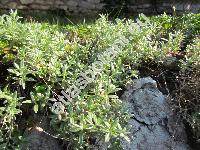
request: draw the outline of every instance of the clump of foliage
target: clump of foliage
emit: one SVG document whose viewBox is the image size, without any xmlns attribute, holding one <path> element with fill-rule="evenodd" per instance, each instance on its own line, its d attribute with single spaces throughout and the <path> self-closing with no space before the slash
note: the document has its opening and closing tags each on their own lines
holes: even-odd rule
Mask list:
<svg viewBox="0 0 200 150">
<path fill-rule="evenodd" d="M 50 112 L 48 99 L 53 96 L 50 94 L 54 89 L 59 90 L 65 90 L 70 84 L 74 83 L 80 71 L 86 69 L 94 59 L 97 53 L 93 47 L 93 38 L 97 39 L 96 35 L 92 35 L 88 36 L 88 39 L 83 35 L 84 31 L 80 28 L 71 30 L 74 30 L 68 34 L 75 34 L 70 37 L 66 32 L 60 32 L 58 26 L 51 26 L 47 24 L 36 23 L 21 23 L 15 11 L 9 16 L 5 15 L 1 17 L 1 27 L 6 25 L 7 27 L 1 29 L 1 35 L 9 41 L 14 41 L 18 45 L 16 54 L 13 61 L 13 67 L 8 68 L 9 74 L 7 81 L 9 85 L 9 88 L 13 87 L 18 89 L 18 94 L 23 97 L 25 102 L 32 103 L 34 113 L 43 113 L 46 109 Z M 128 115 L 116 94 L 116 87 L 111 82 L 111 78 L 106 74 L 110 72 L 109 65 L 106 64 L 108 69 L 105 69 L 105 71 L 98 80 L 90 85 L 82 92 L 80 97 L 68 105 L 66 107 L 67 112 L 59 115 L 52 115 L 52 125 L 57 131 L 57 136 L 65 140 L 69 140 L 73 147 L 78 147 L 89 146 L 88 143 L 89 138 L 95 137 L 104 138 L 107 143 L 112 138 L 126 137 L 126 130 L 125 125 L 128 119 Z M 110 40 L 103 40 L 108 43 L 104 43 L 103 47 L 107 47 Z M 103 50 L 98 47 L 98 51 Z M 116 27 L 113 23 L 112 28 Z M 92 30 L 93 30 L 97 27 L 94 26 Z M 101 86 L 98 85 L 101 81 Z M 9 83 L 10 81 L 15 83 Z"/>
<path fill-rule="evenodd" d="M 20 98 L 18 97 L 17 92 L 11 93 L 6 87 L 4 90 L 0 91 L 0 131 L 0 149 L 15 149 L 19 148 L 19 146 L 21 139 L 22 136 L 20 136 L 18 131 L 17 130 L 16 120 L 16 116 L 20 114 L 21 112 L 20 108 L 21 102 Z"/>
<path fill-rule="evenodd" d="M 159 32 L 164 35 L 169 32 L 177 31 L 178 30 L 182 31 L 182 32 L 185 36 L 184 40 L 183 42 L 185 46 L 188 44 L 190 44 L 196 36 L 200 34 L 200 25 L 199 27 L 200 21 L 200 14 L 191 14 L 193 13 L 186 14 L 179 16 L 173 17 L 175 16 L 170 16 L 164 13 L 164 14 L 157 16 L 155 16 L 151 17 L 151 21 L 154 22 L 155 22 L 161 26 L 163 27 L 161 28 L 160 28 Z"/>
<path fill-rule="evenodd" d="M 5 127 L 1 129 L 3 142 L 8 141 L 4 145 L 4 149 L 12 149 L 12 146 L 16 146 L 18 134 L 14 134 L 20 122 L 15 122 L 16 117 L 29 118 L 24 112 L 28 110 L 28 114 L 41 115 L 47 114 L 51 121 L 51 126 L 55 131 L 54 135 L 70 144 L 72 148 L 89 148 L 96 143 L 93 141 L 103 140 L 113 146 L 123 138 L 128 139 L 126 135 L 128 131 L 127 123 L 129 119 L 130 115 L 120 98 L 119 92 L 128 82 L 134 78 L 138 77 L 138 67 L 144 62 L 165 63 L 169 57 L 175 57 L 171 54 L 180 54 L 182 42 L 187 38 L 187 31 L 193 29 L 193 33 L 198 34 L 198 15 L 191 14 L 183 18 L 164 15 L 152 18 L 148 18 L 143 15 L 139 15 L 140 25 L 133 20 L 121 20 L 109 21 L 107 16 L 101 16 L 94 24 L 69 25 L 63 26 L 55 25 L 51 25 L 47 23 L 30 22 L 22 21 L 15 11 L 9 15 L 0 16 L 0 69 L 5 72 L 0 85 L 0 89 L 5 89 L 0 95 L 2 114 L 0 118 L 6 118 L 10 116 L 10 112 L 6 111 L 9 106 L 12 113 L 12 119 L 4 122 L 9 128 Z M 115 40 L 120 40 L 122 36 L 127 38 L 128 42 L 121 50 L 122 52 L 108 64 L 104 64 L 102 73 L 97 76 L 94 82 L 89 84 L 86 88 L 81 91 L 80 95 L 71 101 L 67 101 L 64 106 L 64 111 L 59 114 L 54 114 L 51 110 L 51 102 L 49 99 L 57 96 L 63 90 L 74 84 L 80 73 L 85 71 L 92 63 L 96 61 L 98 56 L 114 45 Z M 197 41 L 188 46 L 188 51 L 180 63 L 185 64 L 185 67 L 194 66 L 198 71 L 199 52 L 194 49 L 200 48 Z M 193 25 L 184 27 L 185 21 L 189 22 L 193 22 Z M 175 23 L 178 19 L 183 20 L 177 28 Z M 8 97 L 8 103 L 3 103 Z M 4 66 L 8 61 L 10 65 Z M 23 97 L 22 101 L 19 97 Z"/>
<path fill-rule="evenodd" d="M 192 133 L 191 138 L 195 139 L 195 141 L 199 141 L 200 137 L 200 40 L 198 36 L 193 42 L 193 44 L 188 45 L 186 51 L 187 49 L 188 56 L 186 62 L 184 62 L 182 68 L 180 76 L 179 74 L 180 82 L 180 87 L 177 91 L 176 96 L 179 108 L 179 110 L 181 113 L 184 119 L 190 127 L 191 133 Z"/>
</svg>

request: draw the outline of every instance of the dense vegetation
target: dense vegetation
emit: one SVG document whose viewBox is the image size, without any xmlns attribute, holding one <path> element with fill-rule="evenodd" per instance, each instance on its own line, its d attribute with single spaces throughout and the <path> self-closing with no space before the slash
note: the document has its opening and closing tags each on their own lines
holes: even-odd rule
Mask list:
<svg viewBox="0 0 200 150">
<path fill-rule="evenodd" d="M 26 128 L 33 127 L 37 116 L 39 115 L 46 116 L 51 119 L 51 127 L 54 131 L 54 135 L 64 141 L 68 141 L 73 148 L 84 148 L 89 147 L 94 144 L 92 139 L 98 139 L 112 142 L 110 148 L 113 146 L 119 146 L 119 139 L 123 138 L 127 139 L 126 134 L 128 131 L 126 124 L 130 116 L 120 99 L 120 95 L 127 83 L 131 82 L 132 79 L 144 76 L 148 74 L 158 81 L 154 72 L 157 68 L 158 73 L 167 72 L 174 72 L 173 77 L 170 81 L 176 81 L 177 88 L 170 88 L 170 86 L 165 86 L 175 98 L 175 111 L 179 112 L 183 118 L 192 130 L 192 137 L 197 141 L 200 137 L 200 95 L 199 91 L 200 83 L 200 39 L 199 35 L 200 31 L 200 14 L 186 14 L 182 16 L 169 16 L 165 14 L 148 18 L 143 15 L 139 15 L 140 26 L 133 20 L 121 20 L 109 21 L 106 16 L 101 16 L 95 23 L 89 24 L 67 25 L 63 26 L 44 23 L 40 23 L 33 21 L 28 22 L 19 17 L 15 11 L 8 15 L 4 15 L 0 17 L 0 128 L 0 149 L 19 149 L 24 141 L 24 133 Z M 55 114 L 51 108 L 52 103 L 49 99 L 55 97 L 74 83 L 79 76 L 80 72 L 84 72 L 91 64 L 97 60 L 97 56 L 113 46 L 114 42 L 122 37 L 126 37 L 129 41 L 120 54 L 108 64 L 104 64 L 102 72 L 96 77 L 95 81 L 82 90 L 79 96 L 65 105 L 65 111 L 59 114 Z M 154 70 L 144 74 L 145 67 Z M 190 90 L 186 95 L 184 92 Z"/>
</svg>

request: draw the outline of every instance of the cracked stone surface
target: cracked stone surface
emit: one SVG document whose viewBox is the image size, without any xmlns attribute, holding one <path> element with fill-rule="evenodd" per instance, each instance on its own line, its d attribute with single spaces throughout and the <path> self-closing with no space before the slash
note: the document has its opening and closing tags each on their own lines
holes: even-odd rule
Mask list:
<svg viewBox="0 0 200 150">
<path fill-rule="evenodd" d="M 139 89 L 134 92 L 132 97 L 131 102 L 135 105 L 131 105 L 133 106 L 133 113 L 135 117 L 138 120 L 147 124 L 153 124 L 158 123 L 161 119 L 166 117 L 167 115 L 165 111 L 164 102 L 165 99 L 161 92 L 156 89 L 152 88 L 145 88 L 143 89 Z"/>
<path fill-rule="evenodd" d="M 170 110 L 169 105 L 165 97 L 157 88 L 156 82 L 152 78 L 148 77 L 147 78 L 143 78 L 136 80 L 134 80 L 133 84 L 129 85 L 122 97 L 123 101 L 128 104 L 129 111 L 133 114 L 133 116 L 129 123 L 130 127 L 131 127 L 131 131 L 129 135 L 130 143 L 126 141 L 122 140 L 123 149 L 132 150 L 171 150 L 169 149 L 178 150 L 188 150 L 190 149 L 186 142 L 187 142 L 186 135 L 183 124 L 177 119 L 178 117 Z"/>
<path fill-rule="evenodd" d="M 25 144 L 22 149 L 23 150 L 28 150 L 26 149 L 33 150 L 61 150 L 61 148 L 57 140 L 44 132 L 41 127 L 36 127 L 32 129 L 31 129 L 28 134 L 26 138 L 27 142 L 28 142 L 26 146 Z"/>
<path fill-rule="evenodd" d="M 22 150 L 62 150 L 62 148 L 57 139 L 51 135 L 51 133 L 52 131 L 48 129 L 49 127 L 49 122 L 46 117 L 41 117 L 42 121 L 40 125 L 39 123 L 38 126 L 32 127 L 33 128 L 27 130 L 25 134 L 25 138 L 27 142 L 26 141 L 22 147 Z M 48 132 L 44 131 L 47 130 Z"/>
</svg>

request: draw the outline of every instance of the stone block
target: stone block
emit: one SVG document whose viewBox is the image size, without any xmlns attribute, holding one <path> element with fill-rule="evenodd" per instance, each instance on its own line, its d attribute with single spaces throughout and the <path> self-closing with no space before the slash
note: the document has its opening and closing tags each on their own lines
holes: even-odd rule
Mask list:
<svg viewBox="0 0 200 150">
<path fill-rule="evenodd" d="M 64 2 L 60 0 L 56 0 L 54 4 L 57 5 L 64 5 Z"/>
<path fill-rule="evenodd" d="M 138 5 L 139 10 L 140 9 L 143 9 L 152 7 L 152 5 L 150 4 L 141 4 L 143 5 Z"/>
<path fill-rule="evenodd" d="M 56 0 L 34 0 L 34 3 L 45 5 L 53 5 L 55 1 L 58 1 Z"/>
<path fill-rule="evenodd" d="M 150 0 L 133 0 L 135 1 L 131 3 L 134 4 L 140 4 L 138 5 L 143 4 L 148 4 L 153 2 Z"/>
<path fill-rule="evenodd" d="M 101 0 L 87 0 L 87 2 L 97 4 L 101 2 Z"/>
<path fill-rule="evenodd" d="M 42 5 L 32 4 L 31 3 L 30 8 L 38 10 L 46 10 L 50 9 L 50 6 L 48 5 Z"/>
<path fill-rule="evenodd" d="M 34 2 L 34 0 L 20 0 L 21 4 L 25 4 L 24 5 L 30 4 Z"/>
<path fill-rule="evenodd" d="M 177 3 L 173 5 L 176 9 L 176 10 L 181 11 L 185 10 L 184 9 L 184 5 L 179 3 Z"/>
<path fill-rule="evenodd" d="M 4 4 L 4 5 L 10 2 L 10 0 L 0 0 L 0 4 Z M 2 6 L 3 8 L 3 5 Z"/>
<path fill-rule="evenodd" d="M 142 7 L 144 8 L 148 8 L 152 6 L 151 4 L 143 4 Z"/>
<path fill-rule="evenodd" d="M 199 9 L 200 11 L 200 3 L 198 4 L 192 4 L 191 7 L 193 9 Z"/>
<path fill-rule="evenodd" d="M 95 4 L 85 1 L 81 1 L 79 4 L 80 7 L 88 9 L 95 9 Z"/>
<path fill-rule="evenodd" d="M 73 12 L 77 11 L 78 8 L 76 7 L 68 7 L 69 12 L 70 11 L 74 11 Z"/>
<path fill-rule="evenodd" d="M 65 5 L 62 5 L 57 8 L 62 9 L 66 11 L 70 8 L 69 7 Z"/>
<path fill-rule="evenodd" d="M 74 7 L 78 6 L 78 2 L 74 0 L 69 0 L 71 1 L 67 1 L 66 3 L 70 8 L 71 6 Z"/>
<path fill-rule="evenodd" d="M 16 9 L 18 4 L 15 2 L 11 2 L 6 5 L 11 9 Z"/>
<path fill-rule="evenodd" d="M 95 5 L 95 8 L 98 12 L 98 10 L 102 10 L 103 8 L 106 4 L 102 3 Z"/>
<path fill-rule="evenodd" d="M 169 3 L 163 3 L 162 6 L 165 7 L 170 7 L 172 5 Z"/>
<path fill-rule="evenodd" d="M 19 5 L 18 4 L 17 9 L 28 9 L 28 7 L 24 5 Z"/>
</svg>

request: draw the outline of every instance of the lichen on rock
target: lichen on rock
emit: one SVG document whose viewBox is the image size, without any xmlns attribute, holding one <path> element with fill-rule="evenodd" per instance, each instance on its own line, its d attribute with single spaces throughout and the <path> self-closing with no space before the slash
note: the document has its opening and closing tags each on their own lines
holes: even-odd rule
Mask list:
<svg viewBox="0 0 200 150">
<path fill-rule="evenodd" d="M 128 135 L 130 139 L 130 143 L 122 139 L 122 146 L 124 149 L 133 150 L 166 150 L 170 149 L 179 150 L 187 150 L 190 148 L 187 144 L 186 134 L 184 129 L 180 122 L 176 123 L 176 127 L 172 126 L 176 116 L 172 113 L 165 97 L 158 89 L 155 81 L 152 78 L 148 77 L 147 78 L 143 78 L 135 80 L 133 82 L 124 93 L 122 96 L 124 103 L 128 104 L 129 111 L 133 116 L 129 122 L 130 130 L 130 134 Z M 178 136 L 178 138 L 175 137 Z"/>
</svg>

